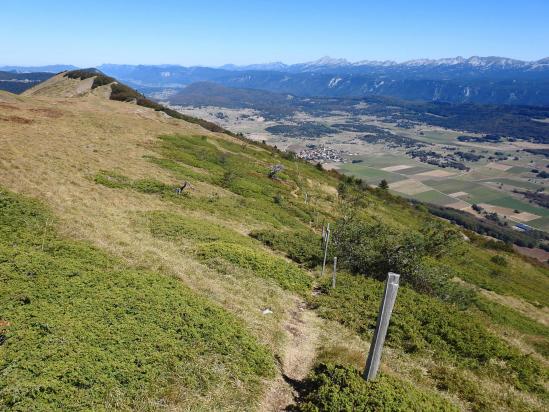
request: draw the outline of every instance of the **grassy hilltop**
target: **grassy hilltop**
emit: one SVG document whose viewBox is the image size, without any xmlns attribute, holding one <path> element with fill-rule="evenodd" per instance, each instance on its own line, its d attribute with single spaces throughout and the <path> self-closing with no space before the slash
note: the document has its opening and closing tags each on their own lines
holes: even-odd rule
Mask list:
<svg viewBox="0 0 549 412">
<path fill-rule="evenodd" d="M 298 160 L 275 149 L 238 138 L 199 121 L 190 121 L 153 105 L 139 103 L 141 96 L 94 71 L 57 76 L 20 96 L 0 92 L 0 132 L 3 144 L 0 160 L 0 410 L 281 410 L 440 410 L 546 410 L 549 400 L 547 389 L 549 344 L 549 268 L 511 252 L 506 246 L 458 228 L 386 191 Z M 383 356 L 380 379 L 366 383 L 360 376 L 372 335 L 387 270 L 403 274 Z M 329 260 L 338 255 L 340 266 L 336 290 L 330 287 L 331 272 L 320 278 L 322 226 L 329 222 L 333 229 Z M 130 98 L 111 99 L 122 88 Z M 174 192 L 185 180 L 188 184 L 182 195 Z M 283 169 L 272 176 L 276 164 Z"/>
</svg>

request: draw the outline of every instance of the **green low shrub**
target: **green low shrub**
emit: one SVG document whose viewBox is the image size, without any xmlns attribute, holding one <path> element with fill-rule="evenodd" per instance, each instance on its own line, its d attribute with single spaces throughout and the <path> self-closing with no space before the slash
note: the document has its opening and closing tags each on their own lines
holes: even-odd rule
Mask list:
<svg viewBox="0 0 549 412">
<path fill-rule="evenodd" d="M 250 233 L 250 236 L 260 241 L 270 248 L 284 253 L 289 258 L 298 263 L 303 264 L 309 268 L 313 268 L 322 263 L 323 257 L 321 238 L 310 231 L 294 231 L 290 232 L 271 229 L 257 230 Z"/>
<path fill-rule="evenodd" d="M 162 211 L 146 212 L 142 215 L 150 232 L 156 237 L 172 240 L 186 239 L 193 242 L 203 242 L 222 241 L 228 243 L 238 243 L 252 246 L 254 241 L 240 234 L 235 231 L 225 227 L 203 219 L 199 219 L 186 215 Z"/>
<path fill-rule="evenodd" d="M 127 177 L 119 173 L 112 171 L 101 171 L 94 176 L 94 182 L 110 188 L 116 188 L 118 189 L 123 188 L 127 188 L 131 186 L 131 180 Z"/>
<path fill-rule="evenodd" d="M 507 261 L 504 256 L 498 255 L 493 255 L 490 260 L 494 263 L 499 266 L 507 266 Z"/>
<path fill-rule="evenodd" d="M 179 281 L 169 276 L 129 268 L 122 262 L 84 243 L 60 238 L 52 227 L 52 218 L 42 206 L 0 190 L 0 317 L 3 341 L 0 345 L 0 410 L 26 411 L 38 410 L 144 410 L 154 406 L 178 401 L 177 395 L 183 387 L 188 407 L 193 398 L 197 407 L 204 393 L 212 394 L 209 401 L 214 409 L 252 409 L 261 393 L 264 380 L 274 375 L 274 363 L 271 354 L 251 336 L 236 318 L 192 292 Z"/>
<path fill-rule="evenodd" d="M 94 176 L 94 182 L 110 188 L 121 189 L 133 189 L 142 193 L 153 194 L 169 194 L 175 191 L 175 187 L 161 182 L 154 179 L 140 179 L 132 181 L 129 177 L 123 175 L 117 172 L 111 171 L 101 171 Z"/>
<path fill-rule="evenodd" d="M 541 323 L 531 319 L 508 307 L 498 303 L 489 300 L 478 295 L 474 300 L 475 306 L 487 315 L 492 322 L 501 326 L 514 329 L 523 334 L 531 335 L 537 337 L 544 338 L 549 344 L 549 329 Z"/>
<path fill-rule="evenodd" d="M 469 403 L 472 411 L 476 412 L 485 411 L 493 411 L 497 410 L 497 405 L 494 399 L 483 388 L 479 386 L 477 382 L 472 381 L 465 376 L 459 369 L 443 367 L 435 367 L 429 370 L 429 375 L 434 379 L 437 389 L 441 391 L 458 394 L 461 399 Z"/>
<path fill-rule="evenodd" d="M 136 190 L 143 193 L 154 194 L 166 194 L 174 192 L 174 187 L 163 183 L 153 179 L 140 179 L 132 182 L 131 187 Z"/>
<path fill-rule="evenodd" d="M 410 384 L 388 375 L 380 375 L 375 381 L 366 381 L 356 369 L 330 364 L 319 364 L 304 382 L 305 390 L 291 410 L 303 412 L 327 412 L 382 411 L 386 412 L 415 411 L 419 412 L 434 411 L 457 411 L 460 410 L 437 394 L 423 391 Z"/>
<path fill-rule="evenodd" d="M 548 372 L 530 356 L 524 356 L 519 351 L 489 332 L 473 312 L 462 310 L 451 304 L 445 303 L 436 298 L 418 293 L 403 284 L 399 289 L 387 336 L 387 344 L 410 353 L 416 352 L 433 355 L 435 359 L 439 359 L 476 372 L 494 379 L 512 384 L 518 389 L 538 393 L 545 393 L 542 383 Z M 359 276 L 340 273 L 337 280 L 337 288 L 331 289 L 328 279 L 322 289 L 323 293 L 310 298 L 311 303 L 322 317 L 337 321 L 355 331 L 366 339 L 370 339 L 374 328 L 384 285 L 378 281 Z"/>
<path fill-rule="evenodd" d="M 222 259 L 237 266 L 251 271 L 257 276 L 265 278 L 272 279 L 278 283 L 282 288 L 305 295 L 309 292 L 312 284 L 312 280 L 308 274 L 294 264 L 290 263 L 279 257 L 274 256 L 255 248 L 220 241 L 200 244 L 198 248 L 197 253 L 201 259 L 216 266 L 216 259 Z"/>
<path fill-rule="evenodd" d="M 466 246 L 466 253 L 461 256 L 454 256 L 443 258 L 443 262 L 452 267 L 456 276 L 468 282 L 503 295 L 516 296 L 538 307 L 549 306 L 549 294 L 545 292 L 549 289 L 549 269 L 544 265 L 527 261 L 518 255 L 509 253 L 505 254 L 501 252 L 497 254 L 505 258 L 506 265 L 502 266 L 492 261 L 493 253 L 479 247 L 474 244 Z"/>
</svg>

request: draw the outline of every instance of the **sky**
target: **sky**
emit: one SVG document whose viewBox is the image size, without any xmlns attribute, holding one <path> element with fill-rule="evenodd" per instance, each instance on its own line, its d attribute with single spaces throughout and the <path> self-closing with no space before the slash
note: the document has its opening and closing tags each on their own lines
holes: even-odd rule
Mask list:
<svg viewBox="0 0 549 412">
<path fill-rule="evenodd" d="M 501 56 L 533 61 L 549 56 L 549 0 L 437 0 L 393 0 L 381 1 L 359 0 L 316 1 L 302 0 L 252 0 L 215 1 L 137 0 L 51 1 L 27 0 L 0 2 L 0 65 L 72 64 L 82 67 L 96 66 L 105 63 L 132 64 L 170 64 L 219 66 L 227 63 L 244 64 L 279 61 L 294 63 L 315 60 L 323 56 L 340 57 L 351 61 L 368 60 L 390 60 L 403 61 L 419 58 L 436 58 L 462 56 Z"/>
</svg>

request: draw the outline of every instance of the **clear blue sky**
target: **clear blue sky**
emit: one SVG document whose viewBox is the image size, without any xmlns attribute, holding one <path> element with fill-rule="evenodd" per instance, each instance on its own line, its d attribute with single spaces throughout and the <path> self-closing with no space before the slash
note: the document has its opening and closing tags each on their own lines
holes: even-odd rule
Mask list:
<svg viewBox="0 0 549 412">
<path fill-rule="evenodd" d="M 230 63 L 242 64 L 275 61 L 294 63 L 316 59 L 322 56 L 343 57 L 353 61 L 367 59 L 390 59 L 400 61 L 417 58 L 432 58 L 479 55 L 495 55 L 531 60 L 549 56 L 549 0 L 543 0 L 418 0 L 384 1 L 352 0 L 323 1 L 296 0 L 214 1 L 136 0 L 52 1 L 26 0 L 2 2 L 0 6 L 0 65 L 37 65 L 58 63 L 93 66 L 101 63 L 211 65 Z"/>
</svg>

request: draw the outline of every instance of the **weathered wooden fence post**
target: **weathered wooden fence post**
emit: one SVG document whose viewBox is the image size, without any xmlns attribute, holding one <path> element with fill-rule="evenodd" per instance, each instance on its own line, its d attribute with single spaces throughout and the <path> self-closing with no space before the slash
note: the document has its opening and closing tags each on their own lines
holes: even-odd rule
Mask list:
<svg viewBox="0 0 549 412">
<path fill-rule="evenodd" d="M 383 297 L 378 315 L 377 322 L 364 372 L 364 376 L 366 380 L 370 380 L 375 379 L 379 368 L 383 346 L 395 301 L 399 285 L 399 279 L 400 275 L 395 273 L 389 272 L 386 283 Z"/>
<path fill-rule="evenodd" d="M 327 228 L 325 234 L 325 239 L 324 248 L 325 246 L 324 254 L 323 265 L 321 275 L 322 276 L 324 275 L 326 263 L 328 246 L 330 238 L 330 225 L 328 222 Z"/>
<path fill-rule="evenodd" d="M 334 288 L 336 287 L 336 283 L 337 265 L 337 257 L 334 257 L 333 269 L 332 282 L 332 288 Z"/>
</svg>

